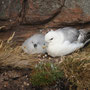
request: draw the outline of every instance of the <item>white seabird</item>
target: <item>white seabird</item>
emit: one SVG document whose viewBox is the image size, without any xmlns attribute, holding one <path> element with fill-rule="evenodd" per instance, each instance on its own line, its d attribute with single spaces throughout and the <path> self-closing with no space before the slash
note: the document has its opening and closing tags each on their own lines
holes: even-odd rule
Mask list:
<svg viewBox="0 0 90 90">
<path fill-rule="evenodd" d="M 78 49 L 83 47 L 89 40 L 90 42 L 90 38 L 88 41 L 85 41 L 85 40 L 87 33 L 87 32 L 82 29 L 78 30 L 74 28 L 68 27 L 64 27 L 66 28 L 61 28 L 55 31 L 52 30 L 48 32 L 45 36 L 45 40 L 47 43 L 47 52 L 50 56 L 54 57 L 59 56 L 63 56 L 71 53 Z"/>
<path fill-rule="evenodd" d="M 25 41 L 22 45 L 23 46 L 21 46 L 25 53 L 30 54 L 41 53 L 45 53 L 46 51 L 46 49 L 42 47 L 46 46 L 45 45 L 45 36 L 42 34 L 35 34 L 26 40 Z"/>
</svg>

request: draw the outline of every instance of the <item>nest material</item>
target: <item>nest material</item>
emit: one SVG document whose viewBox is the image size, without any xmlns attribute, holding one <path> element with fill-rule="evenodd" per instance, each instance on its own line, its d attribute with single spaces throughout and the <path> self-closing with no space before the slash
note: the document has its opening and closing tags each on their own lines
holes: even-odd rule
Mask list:
<svg viewBox="0 0 90 90">
<path fill-rule="evenodd" d="M 15 44 L 17 43 L 15 43 L 10 40 L 8 42 L 0 41 L 1 42 L 0 45 L 0 67 L 5 67 L 9 66 L 13 68 L 18 68 L 22 69 L 25 68 L 34 69 L 35 71 L 35 66 L 40 62 L 44 62 L 42 63 L 48 62 L 52 62 L 58 66 L 60 66 L 60 68 L 64 71 L 66 78 L 77 85 L 79 88 L 79 90 L 83 90 L 85 86 L 85 88 L 90 88 L 90 45 L 89 45 L 84 49 L 77 51 L 75 51 L 75 52 L 71 54 L 66 56 L 53 58 L 46 55 L 37 54 L 33 55 L 29 55 L 24 53 L 21 48 L 22 47 Z"/>
<path fill-rule="evenodd" d="M 14 68 L 30 68 L 35 67 L 36 64 L 42 61 L 49 61 L 51 60 L 55 62 L 56 63 L 60 63 L 64 61 L 65 60 L 67 59 L 63 58 L 62 60 L 62 57 L 54 58 L 48 57 L 47 55 L 45 56 L 44 54 L 44 56 L 40 54 L 29 55 L 24 53 L 21 48 L 21 46 L 18 46 L 16 42 L 13 42 L 13 38 L 15 34 L 15 32 L 14 32 L 11 37 L 9 37 L 7 41 L 4 41 L 0 40 L 0 67 L 3 67 L 10 66 Z M 78 57 L 80 59 L 78 60 L 87 59 L 85 60 L 89 59 L 90 61 L 90 46 L 88 46 L 87 49 L 86 49 L 82 51 L 77 52 L 79 51 L 77 51 L 71 54 L 71 55 L 65 56 L 63 57 L 69 58 L 67 57 L 71 58 L 71 57 L 75 60 L 77 60 Z"/>
<path fill-rule="evenodd" d="M 13 38 L 15 34 L 15 31 L 10 38 L 6 41 L 4 41 L 0 40 L 0 67 L 4 67 L 11 66 L 13 68 L 32 68 L 34 63 L 34 65 L 38 62 L 36 61 L 40 61 L 40 59 L 36 56 L 38 55 L 28 55 L 23 52 L 21 48 L 21 46 L 17 46 L 15 42 L 13 42 Z"/>
</svg>

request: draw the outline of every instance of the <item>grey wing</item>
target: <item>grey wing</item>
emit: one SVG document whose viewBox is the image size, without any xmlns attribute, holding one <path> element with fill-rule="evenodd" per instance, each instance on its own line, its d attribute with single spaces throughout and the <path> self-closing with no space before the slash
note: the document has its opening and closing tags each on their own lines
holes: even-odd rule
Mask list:
<svg viewBox="0 0 90 90">
<path fill-rule="evenodd" d="M 65 38 L 65 40 L 67 40 L 71 42 L 77 41 L 77 40 L 79 36 L 79 31 L 77 29 L 70 27 L 66 27 L 61 29 L 60 29 L 63 34 Z"/>
</svg>

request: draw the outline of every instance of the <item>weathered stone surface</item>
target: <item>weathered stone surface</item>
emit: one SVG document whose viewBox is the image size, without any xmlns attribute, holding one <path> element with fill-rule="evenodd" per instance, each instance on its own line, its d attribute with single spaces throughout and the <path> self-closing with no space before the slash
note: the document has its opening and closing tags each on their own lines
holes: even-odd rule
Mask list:
<svg viewBox="0 0 90 90">
<path fill-rule="evenodd" d="M 37 12 L 41 15 L 47 15 L 51 13 L 53 11 L 61 7 L 63 3 L 63 0 L 31 0 L 33 1 L 33 5 L 37 10 Z"/>
<path fill-rule="evenodd" d="M 9 19 L 14 18 L 19 15 L 20 11 L 21 13 L 22 5 L 22 0 L 0 0 L 0 20 L 5 20 Z"/>
<path fill-rule="evenodd" d="M 51 22 L 48 22 L 50 23 L 45 26 L 47 27 L 57 27 L 63 25 L 73 25 L 81 23 L 86 23 L 90 21 L 90 9 L 89 11 L 90 7 L 90 0 L 65 0 L 64 6 L 61 11 L 58 15 L 58 16 L 54 18 Z"/>
<path fill-rule="evenodd" d="M 38 24 L 39 25 L 45 25 L 46 23 L 46 27 L 55 27 L 67 24 L 71 24 L 70 25 L 78 23 L 85 23 L 90 21 L 90 0 L 0 0 L 0 19 L 3 20 L 15 21 L 16 18 L 19 17 L 18 20 L 21 24 L 25 24 L 34 25 Z"/>
<path fill-rule="evenodd" d="M 0 76 L 0 90 L 34 90 L 31 86 L 30 81 L 28 75 L 30 72 L 30 70 L 21 70 L 23 71 L 19 70 L 5 70 L 5 69 L 1 71 Z"/>
<path fill-rule="evenodd" d="M 84 14 L 86 14 L 90 15 L 90 0 L 66 0 L 65 2 L 65 6 L 69 8 L 74 8 L 78 6 L 83 10 Z"/>
<path fill-rule="evenodd" d="M 28 0 L 25 4 L 24 10 L 25 8 L 24 12 L 23 21 L 24 24 L 44 24 L 50 21 L 55 15 L 56 13 L 57 15 L 58 11 L 60 11 L 62 6 L 63 6 L 64 1 L 62 0 Z"/>
<path fill-rule="evenodd" d="M 10 30 L 5 31 L 3 32 L 4 31 L 0 32 L 0 41 L 1 39 L 5 41 L 10 37 L 11 37 L 14 32 L 15 32 L 14 38 L 13 36 L 14 41 L 21 42 L 21 43 L 25 41 L 24 40 L 31 36 L 32 35 L 36 33 L 40 33 L 40 29 L 38 27 L 26 26 L 19 26 L 15 27 Z"/>
<path fill-rule="evenodd" d="M 19 16 L 22 10 L 22 0 L 0 0 L 0 31 L 4 31 L 5 30 L 6 31 L 11 29 L 12 27 L 17 25 L 19 20 Z"/>
<path fill-rule="evenodd" d="M 90 28 L 90 0 L 0 0 L 0 32 L 1 37 L 3 36 L 3 32 L 1 31 L 6 31 L 8 32 L 4 32 L 4 35 L 9 37 L 11 33 L 11 32 L 15 31 L 18 38 L 21 37 L 25 37 L 25 38 L 30 36 L 36 32 L 39 31 L 39 28 L 45 28 L 43 29 L 50 28 L 57 28 L 67 26 L 73 26 L 81 28 Z M 19 26 L 20 24 L 24 24 L 27 26 L 23 26 L 21 27 L 23 28 L 18 28 L 22 26 Z M 33 27 L 28 28 L 29 25 Z M 33 31 L 34 29 L 34 33 Z M 9 36 L 8 34 L 9 32 Z M 5 38 L 4 36 L 3 38 Z M 7 31 L 8 30 L 10 31 Z"/>
</svg>

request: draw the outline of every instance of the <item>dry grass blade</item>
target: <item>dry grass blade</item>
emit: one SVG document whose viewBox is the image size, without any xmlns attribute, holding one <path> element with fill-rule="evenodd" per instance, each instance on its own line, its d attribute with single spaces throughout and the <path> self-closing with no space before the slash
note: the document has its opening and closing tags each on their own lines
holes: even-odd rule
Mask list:
<svg viewBox="0 0 90 90">
<path fill-rule="evenodd" d="M 0 50 L 3 46 L 3 41 L 1 41 L 0 46 Z"/>
<path fill-rule="evenodd" d="M 78 90 L 84 90 L 86 88 L 89 90 L 90 88 L 90 49 L 88 46 L 88 48 L 82 51 L 83 52 L 79 51 L 74 53 L 70 55 L 65 57 L 63 61 L 60 65 L 60 66 L 63 70 L 65 74 L 65 75 L 68 79 L 68 80 L 74 84 L 72 85 L 76 85 L 78 88 Z M 70 90 L 72 90 L 71 88 Z"/>
<path fill-rule="evenodd" d="M 7 43 L 9 43 L 13 38 L 15 34 L 15 32 L 13 32 L 12 36 L 8 38 L 10 39 L 7 40 Z"/>
<path fill-rule="evenodd" d="M 2 29 L 6 27 L 7 26 L 0 26 L 0 29 Z"/>
</svg>

